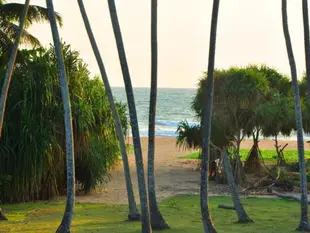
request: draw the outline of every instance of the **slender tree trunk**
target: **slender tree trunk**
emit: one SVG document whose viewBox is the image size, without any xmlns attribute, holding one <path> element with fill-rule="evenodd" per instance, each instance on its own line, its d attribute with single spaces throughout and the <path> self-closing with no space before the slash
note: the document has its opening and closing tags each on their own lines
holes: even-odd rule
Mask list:
<svg viewBox="0 0 310 233">
<path fill-rule="evenodd" d="M 118 19 L 117 12 L 114 0 L 108 0 L 109 9 L 112 25 L 117 46 L 118 50 L 119 58 L 123 75 L 125 86 L 129 111 L 133 140 L 137 171 L 139 189 L 141 210 L 142 233 L 148 233 L 152 232 L 150 221 L 149 205 L 144 174 L 143 160 L 142 156 L 142 152 L 140 139 L 138 122 L 135 103 L 133 90 L 127 60 L 123 41 L 120 27 Z"/>
<path fill-rule="evenodd" d="M 46 0 L 46 1 L 53 39 L 58 65 L 58 70 L 60 82 L 61 93 L 64 111 L 64 124 L 65 128 L 66 150 L 66 155 L 67 177 L 67 199 L 66 203 L 65 212 L 61 223 L 57 230 L 57 233 L 65 233 L 70 232 L 71 223 L 72 221 L 73 213 L 75 198 L 75 176 L 74 153 L 74 146 L 73 137 L 72 122 L 71 107 L 67 80 L 65 66 L 62 53 L 61 43 L 54 12 L 53 0 Z"/>
<path fill-rule="evenodd" d="M 157 70 L 158 58 L 157 35 L 157 0 L 152 0 L 151 3 L 151 58 L 152 62 L 151 67 L 151 87 L 150 96 L 149 119 L 148 142 L 148 194 L 150 207 L 150 211 L 151 223 L 152 229 L 162 230 L 163 229 L 168 229 L 169 227 L 159 210 L 156 197 L 155 186 L 154 164 L 155 142 L 155 123 L 156 113 L 157 91 Z"/>
<path fill-rule="evenodd" d="M 18 48 L 20 41 L 20 39 L 22 36 L 24 26 L 27 16 L 30 3 L 30 0 L 26 0 L 24 6 L 24 8 L 19 20 L 19 26 L 17 30 L 17 32 L 14 44 L 12 48 L 11 54 L 9 60 L 7 70 L 4 81 L 2 87 L 1 95 L 0 100 L 0 139 L 2 135 L 2 133 L 6 104 L 8 93 L 9 88 L 15 64 L 16 56 L 17 56 Z"/>
<path fill-rule="evenodd" d="M 310 40 L 309 36 L 310 38 L 309 32 L 310 34 L 309 25 L 308 0 L 302 0 L 303 16 L 304 35 L 305 56 L 306 67 L 307 83 L 307 95 L 308 101 L 310 104 Z"/>
<path fill-rule="evenodd" d="M 22 34 L 26 18 L 27 18 L 28 11 L 30 3 L 30 0 L 26 0 L 24 6 L 24 8 L 19 20 L 19 25 L 16 36 L 14 44 L 12 48 L 11 54 L 9 60 L 7 70 L 2 87 L 0 101 L 0 140 L 2 136 L 2 131 L 4 122 L 4 118 L 5 112 L 8 93 L 10 84 L 14 69 L 15 62 L 18 50 L 18 48 Z M 3 220 L 7 220 L 7 219 L 1 209 L 0 208 L 1 216 L 0 221 Z"/>
<path fill-rule="evenodd" d="M 218 16 L 219 6 L 220 0 L 214 0 L 213 5 L 210 36 L 209 55 L 207 81 L 207 85 L 205 93 L 205 99 L 206 107 L 204 111 L 203 141 L 202 154 L 201 182 L 200 199 L 201 211 L 204 228 L 205 233 L 215 233 L 216 230 L 212 222 L 211 217 L 209 212 L 208 195 L 208 177 L 207 179 L 208 172 L 208 168 L 210 153 L 210 147 L 211 125 L 212 115 L 213 95 L 214 73 L 215 54 L 216 42 L 216 37 Z"/>
<path fill-rule="evenodd" d="M 119 141 L 122 158 L 125 177 L 127 192 L 128 201 L 129 209 L 128 219 L 134 221 L 140 219 L 140 215 L 138 212 L 134 195 L 131 179 L 130 170 L 127 153 L 126 148 L 126 144 L 124 139 L 122 127 L 114 100 L 112 92 L 107 75 L 102 58 L 99 51 L 96 40 L 91 27 L 84 5 L 83 0 L 78 0 L 79 7 L 90 42 L 95 56 L 100 70 L 101 75 L 104 85 L 111 109 L 115 122 L 116 131 Z"/>
<path fill-rule="evenodd" d="M 298 142 L 298 151 L 300 174 L 301 201 L 301 216 L 300 223 L 297 229 L 301 231 L 305 230 L 309 230 L 308 221 L 308 211 L 307 188 L 307 180 L 305 167 L 304 148 L 303 136 L 302 115 L 300 102 L 299 87 L 298 88 L 297 74 L 295 60 L 292 47 L 290 36 L 288 23 L 287 8 L 287 0 L 282 0 L 282 17 L 283 29 L 286 45 L 289 62 L 291 70 L 292 84 L 294 95 L 295 108 L 296 118 L 297 138 Z"/>
<path fill-rule="evenodd" d="M 238 218 L 238 222 L 241 223 L 248 223 L 253 222 L 249 217 L 244 209 L 239 197 L 237 189 L 233 176 L 232 170 L 231 168 L 229 159 L 226 148 L 224 146 L 223 151 L 223 155 L 224 169 L 226 173 L 226 175 L 231 191 L 232 200 L 234 204 L 234 207 L 236 211 Z"/>
</svg>

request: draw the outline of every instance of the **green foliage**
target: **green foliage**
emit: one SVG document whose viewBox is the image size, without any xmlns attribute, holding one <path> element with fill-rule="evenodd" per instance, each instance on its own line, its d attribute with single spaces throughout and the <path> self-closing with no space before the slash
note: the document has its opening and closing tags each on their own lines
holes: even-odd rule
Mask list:
<svg viewBox="0 0 310 233">
<path fill-rule="evenodd" d="M 214 97 L 212 121 L 212 132 L 211 139 L 213 143 L 219 147 L 232 145 L 233 144 L 238 145 L 238 142 L 242 141 L 245 136 L 251 136 L 255 132 L 262 131 L 264 136 L 277 136 L 280 132 L 284 135 L 290 135 L 291 131 L 295 128 L 295 123 L 294 102 L 292 97 L 290 80 L 275 69 L 262 65 L 252 65 L 243 68 L 233 67 L 226 70 L 214 70 Z M 203 128 L 203 112 L 206 105 L 205 99 L 207 80 L 207 73 L 205 73 L 199 83 L 197 93 L 192 103 L 192 107 L 201 123 Z M 181 142 L 185 142 L 184 137 L 188 141 L 194 141 L 199 142 L 197 135 L 198 128 L 183 127 L 185 123 L 181 122 L 183 129 L 178 131 Z M 195 144 L 188 143 L 182 143 L 189 148 L 200 148 Z"/>
<path fill-rule="evenodd" d="M 9 93 L 2 138 L 0 145 L 0 174 L 7 174 L 13 177 L 11 181 L 3 185 L 0 191 L 0 198 L 2 202 L 16 202 L 50 198 L 55 195 L 64 193 L 66 188 L 65 143 L 65 136 L 63 118 L 63 107 L 61 98 L 56 59 L 53 47 L 47 50 L 40 49 L 23 52 L 26 59 L 16 66 Z M 76 179 L 80 188 L 87 192 L 106 181 L 109 169 L 118 161 L 119 147 L 115 131 L 114 122 L 110 109 L 109 103 L 105 94 L 102 82 L 98 78 L 90 79 L 90 74 L 85 63 L 81 60 L 77 51 L 72 50 L 70 46 L 63 44 L 63 51 L 68 79 L 72 108 L 73 126 L 75 146 L 75 157 Z M 126 116 L 123 105 L 117 104 L 125 130 L 127 125 Z M 0 72 L 3 79 L 3 68 Z"/>
<path fill-rule="evenodd" d="M 256 115 L 258 119 L 259 125 L 262 131 L 262 134 L 267 137 L 272 136 L 276 136 L 280 133 L 285 136 L 290 136 L 291 132 L 295 127 L 295 120 L 294 101 L 291 97 L 287 97 L 277 93 L 272 96 L 270 100 L 257 106 L 256 111 Z"/>
<path fill-rule="evenodd" d="M 232 205 L 231 201 L 231 197 L 210 197 L 210 208 L 212 213 L 212 217 L 217 228 L 218 232 L 245 233 L 274 233 L 278 232 L 285 233 L 291 233 L 295 232 L 296 223 L 299 219 L 300 213 L 300 205 L 298 202 L 276 198 L 242 198 L 242 202 L 246 211 L 250 213 L 256 219 L 255 224 L 235 224 L 237 218 L 234 211 L 229 211 L 217 208 L 218 203 Z M 73 219 L 72 230 L 75 232 L 98 232 L 121 233 L 136 233 L 141 232 L 141 223 L 125 221 L 128 213 L 128 207 L 125 205 L 114 205 L 81 203 L 77 203 L 75 207 L 75 216 Z M 39 203 L 41 202 L 12 205 L 4 205 L 3 208 L 7 213 L 7 217 L 11 220 L 1 223 L 1 230 L 4 232 L 12 232 L 16 233 L 29 232 L 37 233 L 48 232 L 55 232 L 59 219 L 63 214 L 64 203 Z M 184 195 L 173 197 L 159 203 L 160 210 L 164 213 L 166 218 L 172 228 L 164 231 L 168 233 L 199 233 L 203 232 L 203 227 L 201 223 L 201 212 L 199 204 L 199 197 L 195 195 Z"/>
</svg>

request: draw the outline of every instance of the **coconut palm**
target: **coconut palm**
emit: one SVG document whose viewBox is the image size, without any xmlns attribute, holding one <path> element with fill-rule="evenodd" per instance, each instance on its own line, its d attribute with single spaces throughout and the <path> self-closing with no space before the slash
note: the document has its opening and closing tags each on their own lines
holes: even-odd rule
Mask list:
<svg viewBox="0 0 310 233">
<path fill-rule="evenodd" d="M 212 114 L 213 94 L 213 90 L 214 74 L 213 76 L 215 59 L 216 38 L 217 26 L 219 6 L 220 0 L 213 0 L 213 6 L 211 24 L 210 40 L 209 51 L 208 72 L 207 85 L 204 99 L 205 101 L 206 107 L 204 111 L 203 126 L 203 136 L 202 157 L 201 180 L 200 199 L 201 211 L 204 228 L 205 233 L 215 233 L 216 230 L 212 222 L 211 217 L 209 212 L 208 195 L 208 181 L 207 177 L 208 173 L 208 167 L 210 151 L 210 145 Z"/>
<path fill-rule="evenodd" d="M 119 141 L 122 158 L 124 170 L 126 184 L 129 209 L 128 220 L 140 220 L 140 215 L 138 212 L 134 195 L 131 179 L 129 164 L 126 150 L 126 146 L 123 134 L 123 131 L 120 119 L 117 111 L 112 92 L 106 72 L 103 61 L 100 54 L 95 37 L 92 30 L 84 5 L 83 0 L 78 0 L 79 7 L 90 42 L 95 56 L 98 64 L 106 92 L 115 122 L 115 125 Z"/>
<path fill-rule="evenodd" d="M 30 1 L 31 0 L 26 0 L 24 6 L 24 8 L 19 21 L 19 25 L 18 30 L 16 34 L 16 38 L 13 46 L 12 49 L 10 57 L 6 74 L 3 84 L 1 93 L 0 102 L 0 138 L 1 138 L 5 109 L 6 101 L 8 94 L 9 87 L 15 63 L 17 53 L 22 33 L 23 33 L 23 29 L 28 12 Z"/>
<path fill-rule="evenodd" d="M 301 109 L 299 89 L 297 77 L 296 65 L 290 36 L 288 24 L 287 7 L 287 0 L 282 0 L 282 23 L 288 57 L 289 62 L 291 71 L 292 85 L 294 96 L 295 109 L 296 119 L 296 124 L 298 147 L 298 154 L 299 160 L 300 178 L 301 200 L 301 217 L 299 225 L 297 229 L 301 231 L 309 230 L 308 221 L 308 211 L 307 188 L 307 179 L 305 167 L 304 148 L 303 134 L 302 115 Z"/>
<path fill-rule="evenodd" d="M 113 29 L 118 51 L 119 58 L 121 66 L 126 92 L 130 118 L 133 140 L 135 155 L 137 171 L 139 191 L 140 197 L 141 208 L 141 212 L 142 232 L 147 233 L 153 232 L 150 225 L 150 219 L 149 206 L 145 182 L 143 162 L 141 145 L 138 122 L 135 103 L 133 90 L 125 50 L 120 27 L 118 19 L 117 12 L 114 0 L 108 0 L 109 10 Z"/>
<path fill-rule="evenodd" d="M 154 164 L 155 142 L 155 124 L 156 112 L 157 90 L 157 66 L 158 58 L 157 35 L 157 0 L 152 0 L 151 3 L 151 56 L 152 60 L 151 69 L 151 86 L 150 97 L 149 118 L 148 141 L 148 195 L 150 207 L 150 211 L 151 223 L 152 229 L 156 229 L 160 230 L 169 228 L 162 215 L 159 210 L 156 197 L 155 186 Z"/>
<path fill-rule="evenodd" d="M 307 90 L 308 96 L 307 94 L 308 100 L 309 104 L 310 102 L 310 40 L 309 36 L 310 38 L 309 32 L 310 34 L 309 25 L 308 4 L 308 0 L 302 0 L 303 17 L 304 35 L 305 54 L 306 67 L 307 81 Z"/>
<path fill-rule="evenodd" d="M 66 147 L 66 155 L 67 177 L 67 198 L 65 212 L 61 223 L 57 231 L 59 233 L 65 233 L 70 232 L 70 228 L 72 220 L 73 214 L 75 195 L 75 177 L 74 154 L 74 147 L 72 125 L 71 105 L 70 102 L 69 91 L 67 82 L 65 66 L 63 58 L 61 45 L 56 19 L 54 12 L 53 0 L 46 0 L 46 1 L 53 39 L 56 55 L 58 62 L 58 68 L 60 83 L 61 92 L 64 110 L 65 135 Z"/>
<path fill-rule="evenodd" d="M 6 3 L 6 0 L 0 0 L 0 55 L 5 57 L 12 47 L 17 34 L 20 28 L 14 23 L 19 20 L 20 16 L 23 12 L 24 6 L 23 4 L 15 3 Z M 29 28 L 33 23 L 48 22 L 48 14 L 46 8 L 34 5 L 30 5 L 28 9 L 28 13 L 25 22 L 24 28 Z M 24 29 L 21 36 L 20 43 L 27 44 L 34 46 L 40 45 L 39 40 L 34 36 Z M 62 24 L 62 20 L 59 14 L 55 13 L 56 19 L 61 26 Z"/>
<path fill-rule="evenodd" d="M 29 8 L 30 0 L 26 0 L 25 3 L 24 8 L 19 21 L 19 25 L 14 44 L 11 53 L 7 70 L 3 84 L 1 93 L 0 102 L 0 139 L 1 137 L 2 132 L 4 117 L 5 110 L 7 95 L 8 97 L 8 92 L 11 79 L 13 72 L 15 62 L 17 53 L 18 47 L 22 33 L 26 17 L 27 17 L 28 10 Z M 0 220 L 7 220 L 7 219 L 2 212 L 1 208 L 0 210 L 0 216 L 1 214 Z"/>
</svg>

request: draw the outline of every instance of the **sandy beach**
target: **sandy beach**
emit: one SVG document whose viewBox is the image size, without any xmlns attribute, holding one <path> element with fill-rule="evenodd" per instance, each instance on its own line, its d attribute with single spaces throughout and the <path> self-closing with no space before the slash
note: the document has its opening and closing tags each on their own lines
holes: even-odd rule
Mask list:
<svg viewBox="0 0 310 233">
<path fill-rule="evenodd" d="M 176 138 L 163 138 L 156 138 L 155 156 L 156 178 L 156 184 L 157 196 L 159 200 L 179 194 L 199 194 L 200 174 L 197 170 L 197 161 L 193 160 L 185 160 L 177 158 L 190 153 L 194 151 L 179 149 L 176 145 Z M 122 163 L 111 172 L 111 181 L 100 190 L 84 196 L 78 196 L 77 201 L 81 202 L 104 203 L 120 203 L 127 204 L 127 198 Z M 134 188 L 137 203 L 139 203 L 136 169 L 134 165 L 135 161 L 133 152 L 129 154 L 129 159 L 131 167 L 131 176 Z M 210 195 L 223 194 L 230 192 L 228 186 L 224 185 L 210 185 L 209 191 Z M 147 138 L 141 138 L 145 168 L 147 164 Z M 259 143 L 261 148 L 268 149 L 274 149 L 274 142 L 271 140 L 263 140 Z M 288 143 L 287 149 L 297 149 L 297 141 L 281 141 L 280 144 L 284 145 Z M 247 140 L 242 143 L 242 148 L 250 148 L 252 144 L 252 140 Z M 309 145 L 305 142 L 305 148 L 308 149 Z M 131 144 L 131 139 L 128 140 Z"/>
</svg>

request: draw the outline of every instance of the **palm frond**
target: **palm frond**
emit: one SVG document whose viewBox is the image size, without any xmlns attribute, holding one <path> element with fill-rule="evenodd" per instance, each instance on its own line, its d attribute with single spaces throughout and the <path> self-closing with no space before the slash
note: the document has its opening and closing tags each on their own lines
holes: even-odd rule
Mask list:
<svg viewBox="0 0 310 233">
<path fill-rule="evenodd" d="M 24 4 L 14 3 L 9 3 L 1 4 L 0 2 L 0 10 L 1 20 L 13 21 L 17 22 L 19 19 L 24 7 Z M 46 8 L 40 6 L 34 5 L 30 5 L 29 8 L 26 23 L 25 21 L 25 26 L 26 28 L 33 24 L 34 23 L 40 23 L 49 21 L 48 13 Z M 62 26 L 63 25 L 62 18 L 59 13 L 55 12 L 55 15 L 56 19 L 60 26 Z"/>
<path fill-rule="evenodd" d="M 14 41 L 16 37 L 18 30 L 18 26 L 8 21 L 2 21 L 0 24 L 0 30 L 2 30 L 7 36 L 11 41 Z M 28 44 L 34 46 L 41 46 L 39 40 L 27 31 L 25 30 L 23 30 L 23 31 L 20 42 L 22 44 Z"/>
</svg>

